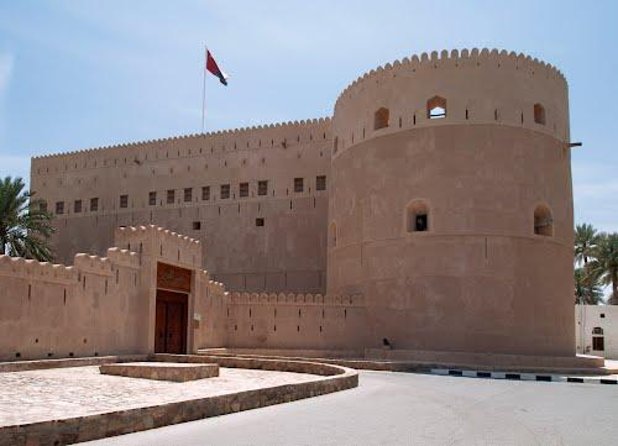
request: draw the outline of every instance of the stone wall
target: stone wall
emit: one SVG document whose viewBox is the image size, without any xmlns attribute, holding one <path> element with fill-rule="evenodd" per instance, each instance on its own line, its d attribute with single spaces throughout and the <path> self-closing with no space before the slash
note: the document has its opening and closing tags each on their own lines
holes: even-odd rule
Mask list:
<svg viewBox="0 0 618 446">
<path fill-rule="evenodd" d="M 55 265 L 5 256 L 0 256 L 0 288 L 2 292 L 0 305 L 0 360 L 54 358 L 132 353 L 145 350 L 144 335 L 147 324 L 143 317 L 145 310 L 139 272 L 138 254 L 112 247 L 105 258 L 80 254 L 76 255 L 74 266 Z"/>
<path fill-rule="evenodd" d="M 330 168 L 330 119 L 319 119 L 129 144 L 33 158 L 31 169 L 31 184 L 38 197 L 46 200 L 49 211 L 56 212 L 56 203 L 63 203 L 63 213 L 56 215 L 55 225 L 57 229 L 53 242 L 59 261 L 70 262 L 75 252 L 90 252 L 102 255 L 112 243 L 116 227 L 155 224 L 200 240 L 205 247 L 202 263 L 215 280 L 225 283 L 233 291 L 286 291 L 319 293 L 325 290 L 327 190 L 317 190 L 317 176 L 326 176 L 326 189 Z M 230 186 L 229 199 L 222 196 L 221 185 Z M 295 178 L 303 178 L 302 192 L 296 189 Z M 259 181 L 267 181 L 264 195 L 260 195 Z M 246 197 L 240 183 L 247 183 Z M 95 211 L 91 202 L 94 197 L 97 202 Z M 120 201 L 126 194 L 126 204 Z"/>
</svg>

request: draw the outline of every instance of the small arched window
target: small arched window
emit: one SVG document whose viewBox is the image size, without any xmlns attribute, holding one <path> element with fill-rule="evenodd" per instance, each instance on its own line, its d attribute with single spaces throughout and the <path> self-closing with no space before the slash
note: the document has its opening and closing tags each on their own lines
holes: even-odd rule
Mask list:
<svg viewBox="0 0 618 446">
<path fill-rule="evenodd" d="M 534 119 L 535 123 L 543 125 L 547 124 L 546 123 L 546 118 L 545 109 L 543 105 L 539 103 L 535 103 L 537 104 L 534 104 Z"/>
<path fill-rule="evenodd" d="M 592 331 L 592 334 L 597 335 L 603 335 L 604 333 L 603 329 L 600 327 L 594 327 Z"/>
<path fill-rule="evenodd" d="M 385 128 L 389 126 L 389 109 L 385 108 L 386 107 L 381 107 L 375 112 L 374 117 L 374 130 Z"/>
<path fill-rule="evenodd" d="M 332 248 L 336 247 L 337 241 L 337 234 L 336 223 L 332 222 L 329 229 L 329 236 L 328 234 L 329 240 L 329 246 Z"/>
<path fill-rule="evenodd" d="M 445 98 L 438 96 L 434 96 L 427 101 L 427 119 L 441 119 L 447 117 L 447 102 Z"/>
<path fill-rule="evenodd" d="M 534 234 L 538 235 L 547 236 L 553 236 L 553 220 L 552 216 L 551 211 L 547 206 L 543 205 L 539 205 L 535 208 L 534 215 Z"/>
<path fill-rule="evenodd" d="M 422 200 L 413 200 L 406 208 L 406 222 L 407 232 L 424 232 L 429 230 L 429 206 Z"/>
</svg>

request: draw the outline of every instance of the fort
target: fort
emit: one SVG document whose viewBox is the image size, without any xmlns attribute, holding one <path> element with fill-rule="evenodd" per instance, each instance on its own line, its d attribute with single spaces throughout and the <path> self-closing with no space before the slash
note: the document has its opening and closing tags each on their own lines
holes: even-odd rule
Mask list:
<svg viewBox="0 0 618 446">
<path fill-rule="evenodd" d="M 417 55 L 380 67 L 358 78 L 337 97 L 332 117 L 162 139 L 32 158 L 31 187 L 55 216 L 53 245 L 58 259 L 71 267 L 0 257 L 0 286 L 10 293 L 0 301 L 0 359 L 87 356 L 105 354 L 163 352 L 185 353 L 213 347 L 356 356 L 370 355 L 435 361 L 444 352 L 469 355 L 490 354 L 505 361 L 578 367 L 598 366 L 598 361 L 576 357 L 572 288 L 573 205 L 571 180 L 568 90 L 565 78 L 555 67 L 521 54 L 477 49 Z"/>
</svg>

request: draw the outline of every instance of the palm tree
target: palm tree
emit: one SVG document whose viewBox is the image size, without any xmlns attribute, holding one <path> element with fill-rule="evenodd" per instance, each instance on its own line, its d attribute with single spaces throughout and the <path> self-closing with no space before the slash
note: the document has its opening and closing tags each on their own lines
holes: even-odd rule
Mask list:
<svg viewBox="0 0 618 446">
<path fill-rule="evenodd" d="M 611 285 L 612 291 L 611 295 L 607 302 L 610 304 L 618 304 L 618 233 L 612 233 L 610 234 L 602 233 L 599 237 L 597 244 L 592 253 L 594 260 L 589 263 L 590 273 L 599 279 L 600 283 L 607 285 Z"/>
<path fill-rule="evenodd" d="M 575 291 L 575 304 L 596 305 L 603 303 L 603 293 L 598 278 L 591 274 L 588 268 L 581 267 L 575 269 L 574 273 Z"/>
<path fill-rule="evenodd" d="M 598 241 L 598 234 L 596 229 L 590 224 L 584 223 L 576 226 L 575 235 L 575 262 L 580 263 L 587 264 Z"/>
<path fill-rule="evenodd" d="M 52 253 L 47 241 L 53 232 L 53 228 L 51 224 L 52 215 L 47 212 L 42 200 L 34 199 L 31 193 L 25 190 L 25 184 L 21 178 L 7 177 L 0 181 L 0 254 L 32 258 L 42 261 L 52 261 Z"/>
</svg>

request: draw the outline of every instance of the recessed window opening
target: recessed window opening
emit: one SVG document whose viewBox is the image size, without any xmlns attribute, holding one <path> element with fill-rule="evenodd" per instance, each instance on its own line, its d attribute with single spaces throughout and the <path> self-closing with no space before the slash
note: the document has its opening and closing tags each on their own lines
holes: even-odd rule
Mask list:
<svg viewBox="0 0 618 446">
<path fill-rule="evenodd" d="M 316 190 L 318 191 L 322 191 L 326 190 L 326 177 L 325 175 L 321 175 L 316 177 Z"/>
<path fill-rule="evenodd" d="M 81 213 L 82 211 L 82 200 L 75 200 L 74 203 L 74 213 Z"/>
<path fill-rule="evenodd" d="M 210 186 L 206 186 L 202 187 L 202 200 L 206 201 L 210 200 Z"/>
<path fill-rule="evenodd" d="M 260 180 L 262 181 L 258 181 L 258 196 L 266 196 L 268 192 L 268 181 L 266 180 Z"/>
<path fill-rule="evenodd" d="M 241 198 L 250 196 L 249 195 L 249 184 L 248 182 L 244 182 L 239 184 L 239 195 Z"/>
<path fill-rule="evenodd" d="M 193 231 L 194 230 L 201 230 L 201 222 L 199 221 L 194 221 L 192 224 Z"/>
<path fill-rule="evenodd" d="M 295 193 L 299 193 L 304 191 L 304 179 L 302 178 L 294 178 L 294 191 Z"/>
<path fill-rule="evenodd" d="M 175 190 L 173 189 L 169 190 L 167 190 L 167 204 L 173 204 L 175 200 Z"/>
<path fill-rule="evenodd" d="M 553 236 L 553 220 L 552 215 L 550 209 L 544 205 L 540 205 L 535 208 L 534 214 L 534 234 L 538 235 L 547 236 Z"/>
<path fill-rule="evenodd" d="M 264 225 L 264 218 L 256 218 L 255 221 L 255 226 L 258 227 L 263 227 Z"/>
<path fill-rule="evenodd" d="M 220 198 L 223 199 L 229 199 L 230 195 L 230 185 L 228 184 L 224 184 L 220 186 Z"/>
<path fill-rule="evenodd" d="M 192 188 L 185 188 L 184 191 L 184 202 L 191 202 L 192 200 Z"/>
<path fill-rule="evenodd" d="M 424 232 L 429 230 L 429 209 L 424 201 L 415 201 L 408 205 L 406 212 L 407 214 L 407 232 Z"/>
<path fill-rule="evenodd" d="M 439 96 L 435 96 L 427 101 L 427 119 L 441 119 L 446 117 L 447 113 L 447 103 L 446 99 Z"/>
<path fill-rule="evenodd" d="M 465 111 L 465 119 L 468 120 L 469 118 L 469 111 L 467 108 Z"/>
<path fill-rule="evenodd" d="M 543 125 L 547 124 L 546 123 L 546 118 L 545 109 L 543 105 L 539 103 L 535 103 L 537 104 L 534 104 L 534 119 L 535 123 Z"/>
<path fill-rule="evenodd" d="M 125 195 L 120 195 L 120 208 L 127 208 L 128 206 L 128 195 L 124 194 Z"/>
<path fill-rule="evenodd" d="M 597 335 L 603 335 L 604 333 L 603 328 L 599 327 L 594 327 L 592 331 L 592 334 Z"/>
<path fill-rule="evenodd" d="M 592 339 L 592 349 L 596 351 L 604 351 L 604 337 L 602 336 L 593 336 Z"/>
<path fill-rule="evenodd" d="M 156 204 L 157 199 L 156 195 L 156 191 L 152 191 L 150 192 L 149 193 L 149 205 L 151 206 L 155 206 Z"/>
<path fill-rule="evenodd" d="M 374 130 L 385 128 L 389 126 L 389 110 L 384 107 L 380 107 L 374 114 Z"/>
</svg>

